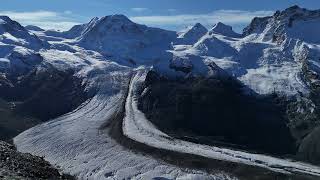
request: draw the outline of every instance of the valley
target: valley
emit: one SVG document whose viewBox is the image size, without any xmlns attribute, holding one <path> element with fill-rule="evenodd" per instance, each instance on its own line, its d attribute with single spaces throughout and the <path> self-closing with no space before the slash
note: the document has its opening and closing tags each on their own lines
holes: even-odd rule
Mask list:
<svg viewBox="0 0 320 180">
<path fill-rule="evenodd" d="M 282 11 L 278 11 L 271 16 L 254 18 L 241 34 L 234 32 L 232 27 L 219 22 L 210 29 L 198 23 L 179 32 L 150 27 L 136 23 L 123 15 L 113 15 L 92 19 L 88 23 L 77 25 L 67 31 L 44 30 L 35 26 L 23 26 L 5 16 L 0 16 L 0 140 L 13 142 L 19 152 L 42 157 L 56 168 L 79 179 L 246 179 L 317 179 L 320 175 L 320 148 L 317 138 L 319 134 L 319 74 L 320 40 L 312 27 L 317 28 L 320 21 L 320 10 L 309 10 L 294 6 Z"/>
</svg>

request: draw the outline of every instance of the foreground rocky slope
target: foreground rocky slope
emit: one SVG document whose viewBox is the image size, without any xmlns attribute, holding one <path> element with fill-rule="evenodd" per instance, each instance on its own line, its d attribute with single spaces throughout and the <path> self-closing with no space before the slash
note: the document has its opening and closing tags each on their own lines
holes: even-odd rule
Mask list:
<svg viewBox="0 0 320 180">
<path fill-rule="evenodd" d="M 59 179 L 68 180 L 75 179 L 71 176 L 61 174 L 42 158 L 33 156 L 30 154 L 25 154 L 17 152 L 14 146 L 11 145 L 4 142 L 0 141 L 0 179 L 7 179 L 5 180 L 14 179 L 41 179 L 45 179 L 57 180 Z"/>
</svg>

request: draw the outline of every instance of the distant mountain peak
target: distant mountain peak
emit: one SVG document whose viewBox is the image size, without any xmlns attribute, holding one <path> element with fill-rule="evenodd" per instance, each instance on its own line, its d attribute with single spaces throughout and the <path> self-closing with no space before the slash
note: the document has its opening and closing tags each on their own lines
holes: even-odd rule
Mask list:
<svg viewBox="0 0 320 180">
<path fill-rule="evenodd" d="M 13 21 L 7 16 L 0 16 L 0 19 L 6 22 L 9 21 Z"/>
<path fill-rule="evenodd" d="M 132 22 L 129 18 L 123 15 L 116 14 L 99 18 L 93 18 L 89 23 L 73 27 L 68 33 L 79 35 L 75 37 L 73 43 L 88 49 L 96 50 L 108 57 L 114 57 L 123 61 L 127 61 L 133 64 L 137 63 L 146 59 L 151 60 L 160 59 L 167 55 L 166 48 L 170 48 L 172 42 L 177 38 L 176 32 L 149 27 Z"/>
<path fill-rule="evenodd" d="M 28 25 L 24 27 L 26 28 L 25 29 L 29 30 L 30 31 L 45 31 L 45 30 L 37 26 L 32 25 Z"/>
<path fill-rule="evenodd" d="M 132 24 L 132 22 L 127 16 L 120 14 L 114 14 L 116 15 L 111 15 L 100 18 L 103 19 L 107 20 L 106 19 L 108 20 L 115 21 L 127 22 L 131 22 Z"/>
<path fill-rule="evenodd" d="M 116 14 L 116 15 L 105 16 L 101 18 L 95 18 L 90 21 L 87 26 L 88 26 L 85 31 L 87 32 L 96 31 L 102 33 L 100 34 L 111 33 L 118 33 L 116 34 L 123 33 L 141 33 L 146 27 L 143 25 L 139 25 L 133 22 L 127 17 L 123 15 Z"/>
<path fill-rule="evenodd" d="M 206 27 L 205 27 L 200 23 L 196 23 L 195 25 L 191 26 L 190 26 L 181 32 L 180 37 L 183 37 L 191 33 L 207 32 L 208 31 Z"/>
<path fill-rule="evenodd" d="M 219 22 L 214 25 L 214 27 L 210 30 L 210 34 L 211 33 L 219 34 L 231 37 L 237 37 L 241 36 L 237 33 L 233 31 L 232 27 L 221 22 Z"/>
<path fill-rule="evenodd" d="M 202 30 L 207 30 L 207 28 L 200 23 L 196 23 L 196 24 L 189 26 L 183 30 L 182 29 L 181 34 L 184 34 L 188 32 L 189 31 L 199 30 L 204 29 Z"/>
<path fill-rule="evenodd" d="M 178 38 L 181 42 L 179 43 L 189 44 L 193 44 L 195 43 L 203 36 L 208 32 L 208 29 L 201 24 L 199 23 L 197 23 L 193 26 L 191 26 L 185 30 L 180 34 Z"/>
<path fill-rule="evenodd" d="M 2 33 L 10 31 L 19 30 L 23 31 L 26 29 L 18 23 L 19 22 L 14 21 L 7 16 L 0 16 L 0 33 Z"/>
<path fill-rule="evenodd" d="M 306 17 L 311 16 L 315 16 L 319 15 L 320 11 L 318 10 L 310 10 L 303 8 L 300 7 L 296 5 L 293 6 L 288 8 L 282 11 L 276 11 L 276 13 L 272 16 L 276 17 L 287 18 L 293 17 L 292 18 Z"/>
<path fill-rule="evenodd" d="M 7 16 L 0 16 L 0 39 L 1 37 L 3 43 L 8 44 L 21 46 L 30 48 L 34 49 L 38 49 L 49 45 L 48 43 L 41 40 L 35 35 L 31 33 L 16 21 L 12 20 Z"/>
<path fill-rule="evenodd" d="M 297 5 L 294 5 L 284 10 L 283 11 L 283 12 L 296 11 L 303 10 L 307 10 L 305 8 L 301 8 L 301 7 Z"/>
<path fill-rule="evenodd" d="M 232 30 L 232 27 L 224 24 L 225 23 L 219 22 L 217 23 L 216 23 L 212 29 L 212 31 L 219 32 L 223 32 Z"/>
<path fill-rule="evenodd" d="M 193 27 L 193 28 L 197 28 L 198 29 L 199 28 L 204 29 L 208 29 L 205 27 L 200 23 L 196 23 Z"/>
<path fill-rule="evenodd" d="M 132 22 L 129 18 L 124 15 L 118 14 L 115 15 L 105 16 L 99 19 L 94 18 L 94 19 L 91 21 L 96 22 L 97 25 L 110 26 L 116 26 L 121 25 L 119 26 L 129 25 L 133 25 L 137 23 Z"/>
<path fill-rule="evenodd" d="M 307 10 L 296 5 L 286 9 L 282 11 L 277 11 L 273 16 L 263 17 L 262 18 L 258 17 L 254 18 L 248 27 L 245 28 L 243 34 L 246 36 L 252 34 L 259 34 L 261 39 L 264 41 L 271 41 L 280 43 L 286 39 L 286 37 L 289 37 L 309 42 L 316 43 L 320 42 L 320 38 L 318 38 L 318 33 L 320 21 L 320 10 Z"/>
</svg>

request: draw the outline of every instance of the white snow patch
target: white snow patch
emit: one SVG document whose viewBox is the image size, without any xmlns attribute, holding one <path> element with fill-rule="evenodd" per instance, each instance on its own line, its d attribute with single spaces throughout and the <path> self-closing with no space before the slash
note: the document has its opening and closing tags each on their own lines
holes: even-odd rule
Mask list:
<svg viewBox="0 0 320 180">
<path fill-rule="evenodd" d="M 278 66 L 268 65 L 259 68 L 253 69 L 247 69 L 248 73 L 240 77 L 238 79 L 251 88 L 255 91 L 261 94 L 268 94 L 271 92 L 280 92 L 286 95 L 293 95 L 299 92 L 306 94 L 309 92 L 307 87 L 300 77 L 302 72 L 302 68 L 301 65 L 294 63 L 289 63 L 289 62 Z"/>
</svg>

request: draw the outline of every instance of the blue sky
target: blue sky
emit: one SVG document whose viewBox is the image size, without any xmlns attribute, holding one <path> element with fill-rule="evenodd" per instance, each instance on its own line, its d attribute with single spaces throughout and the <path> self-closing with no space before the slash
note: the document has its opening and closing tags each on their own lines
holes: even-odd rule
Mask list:
<svg viewBox="0 0 320 180">
<path fill-rule="evenodd" d="M 189 25 L 199 22 L 209 27 L 220 21 L 233 26 L 236 31 L 241 31 L 244 26 L 248 24 L 253 17 L 270 15 L 277 10 L 281 10 L 296 4 L 309 9 L 320 9 L 320 0 L 226 0 L 1 0 L 0 14 L 7 15 L 25 25 L 30 24 L 37 25 L 46 29 L 56 29 L 65 30 L 76 24 L 88 22 L 91 18 L 104 16 L 112 14 L 123 14 L 127 16 L 132 20 L 138 23 L 146 24 L 152 26 L 175 30 L 181 29 Z"/>
</svg>

